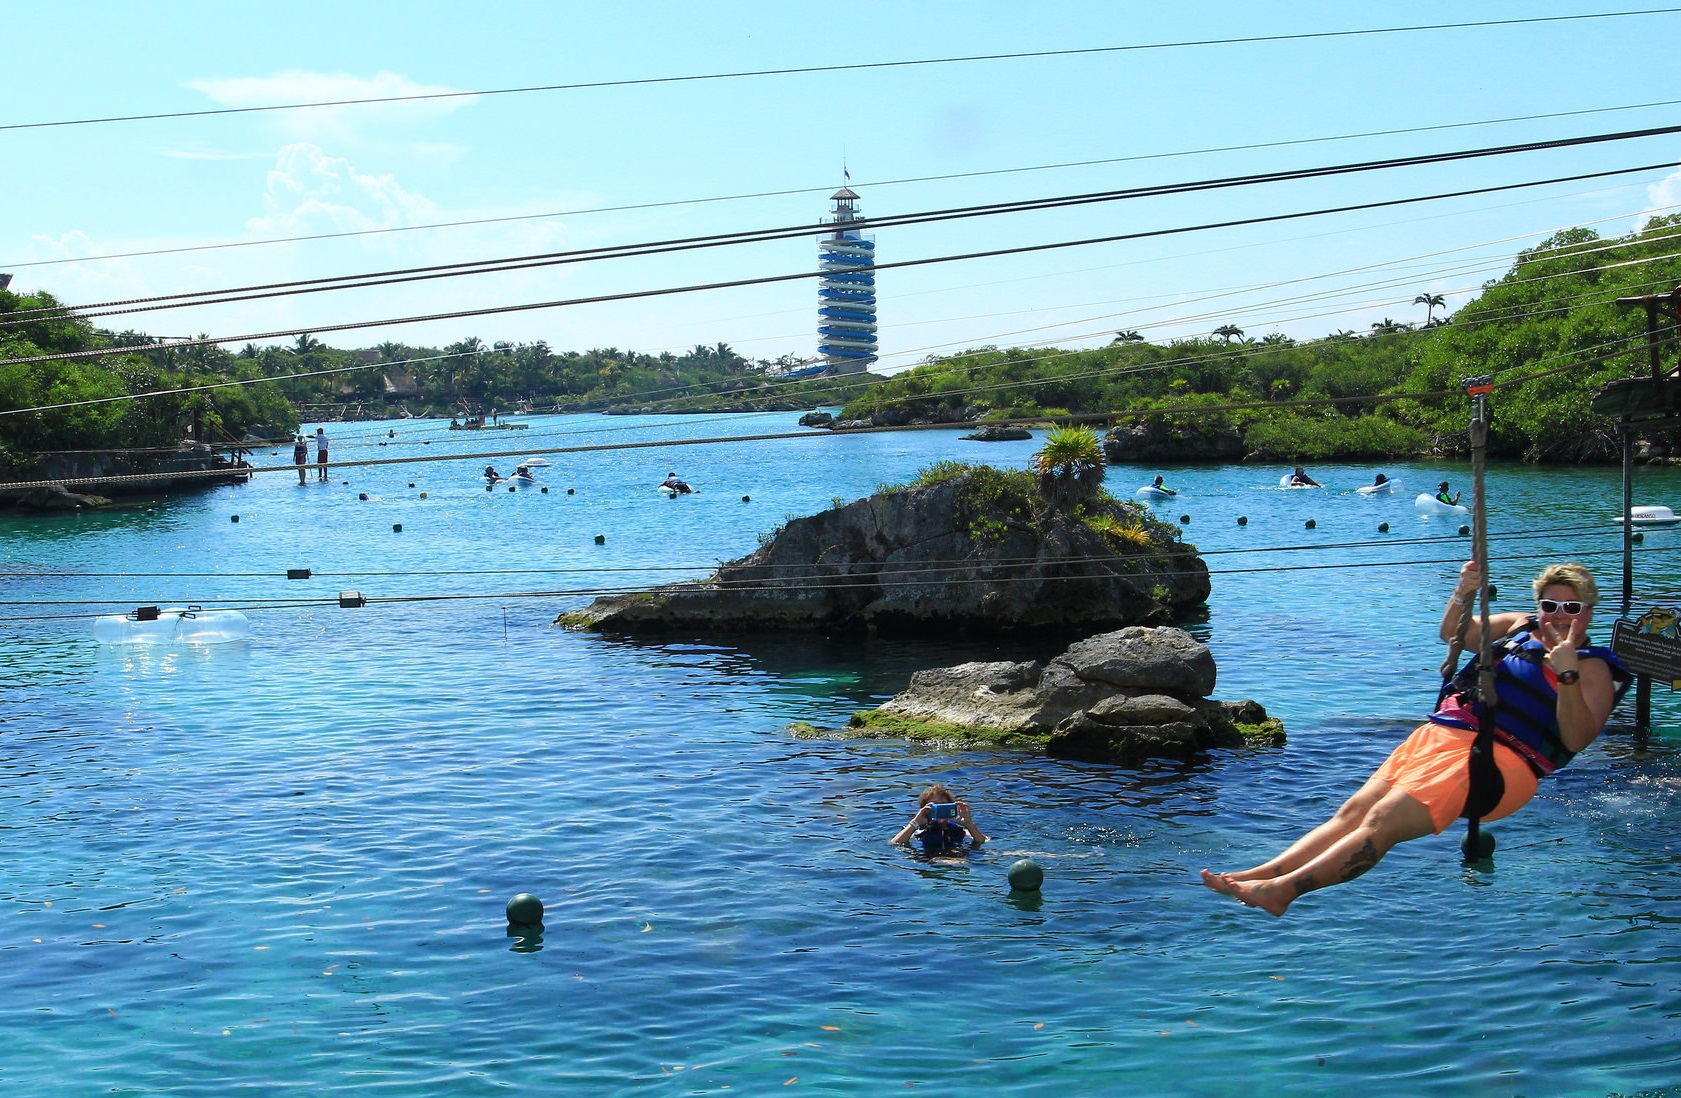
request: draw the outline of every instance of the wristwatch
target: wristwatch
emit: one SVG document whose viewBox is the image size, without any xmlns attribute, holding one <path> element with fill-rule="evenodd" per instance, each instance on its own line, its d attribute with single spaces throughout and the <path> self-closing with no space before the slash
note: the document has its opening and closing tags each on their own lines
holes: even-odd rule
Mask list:
<svg viewBox="0 0 1681 1098">
<path fill-rule="evenodd" d="M 1577 683 L 1580 677 L 1578 670 L 1571 669 L 1558 672 L 1557 678 L 1560 685 L 1572 685 Z"/>
</svg>

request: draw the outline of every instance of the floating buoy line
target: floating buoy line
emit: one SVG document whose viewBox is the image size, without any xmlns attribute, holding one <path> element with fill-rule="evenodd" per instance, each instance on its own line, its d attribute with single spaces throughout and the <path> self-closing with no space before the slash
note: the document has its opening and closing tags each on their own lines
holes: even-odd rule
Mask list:
<svg viewBox="0 0 1681 1098">
<path fill-rule="evenodd" d="M 165 600 L 187 603 L 202 610 L 273 611 L 304 610 L 483 600 L 576 599 L 631 594 L 643 589 L 641 585 L 585 587 L 515 591 L 365 596 L 357 592 L 339 592 L 332 596 L 306 598 Z M 1462 564 L 1462 555 L 1428 559 L 1265 566 L 1208 569 L 1209 576 L 1352 569 L 1394 568 Z M 889 579 L 862 578 L 851 582 L 824 581 L 792 584 L 781 589 L 789 592 L 859 588 L 886 588 L 924 584 L 923 573 L 945 573 L 953 562 L 932 562 L 924 568 L 896 570 Z M 940 581 L 957 585 L 984 584 L 992 586 L 1020 582 L 1090 581 L 1090 576 L 995 576 Z M 51 606 L 112 607 L 113 600 L 0 600 L 0 605 L 40 607 Z M 0 624 L 41 621 L 86 619 L 86 611 L 75 613 L 36 613 L 0 617 Z M 1551 559 L 1557 551 L 1551 548 L 1531 553 L 1507 553 L 1504 558 L 1513 561 Z M 1619 547 L 1602 550 L 1590 550 L 1576 554 L 1584 559 L 1621 554 Z M 661 568 L 619 568 L 600 571 L 695 571 L 672 566 Z M 394 573 L 390 575 L 473 575 L 497 573 L 465 572 Z M 752 589 L 754 581 L 719 584 L 721 589 Z M 1158 572 L 1166 577 L 1200 574 L 1191 570 Z M 1113 558 L 1077 558 L 1066 563 L 1096 562 Z M 367 573 L 347 573 L 337 577 L 322 573 L 320 578 L 378 575 Z M 1025 569 L 1039 562 L 1023 558 L 1015 562 Z M 1681 550 L 1680 546 L 1646 551 L 1664 553 Z M 1552 538 L 1556 530 L 1527 536 Z M 531 570 L 587 572 L 591 569 Z M 1220 552 L 1266 552 L 1270 550 L 1229 550 Z M 248 577 L 254 574 L 209 574 Z M 76 574 L 39 574 L 72 577 Z M 88 574 L 89 579 L 105 574 Z"/>
</svg>

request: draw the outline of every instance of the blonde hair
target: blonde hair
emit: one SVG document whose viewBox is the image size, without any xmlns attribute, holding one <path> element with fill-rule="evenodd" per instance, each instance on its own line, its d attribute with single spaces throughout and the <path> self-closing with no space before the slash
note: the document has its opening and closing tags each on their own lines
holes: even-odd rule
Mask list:
<svg viewBox="0 0 1681 1098">
<path fill-rule="evenodd" d="M 1547 587 L 1557 584 L 1569 586 L 1574 590 L 1580 600 L 1590 607 L 1597 604 L 1598 597 L 1597 586 L 1591 572 L 1582 564 L 1572 562 L 1547 566 L 1536 578 L 1532 586 L 1537 599 Z"/>
</svg>

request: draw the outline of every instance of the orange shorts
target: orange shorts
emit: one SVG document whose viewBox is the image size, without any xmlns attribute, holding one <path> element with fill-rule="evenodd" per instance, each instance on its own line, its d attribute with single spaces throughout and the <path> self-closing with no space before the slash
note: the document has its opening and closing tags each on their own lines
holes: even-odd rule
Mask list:
<svg viewBox="0 0 1681 1098">
<path fill-rule="evenodd" d="M 1417 728 L 1388 758 L 1372 776 L 1406 792 L 1428 809 L 1437 835 L 1460 817 L 1470 792 L 1468 760 L 1475 733 L 1464 729 L 1428 723 Z M 1533 797 L 1539 784 L 1536 775 L 1516 753 L 1503 745 L 1495 743 L 1495 760 L 1506 784 L 1501 803 L 1482 820 L 1491 822 L 1511 814 Z"/>
</svg>

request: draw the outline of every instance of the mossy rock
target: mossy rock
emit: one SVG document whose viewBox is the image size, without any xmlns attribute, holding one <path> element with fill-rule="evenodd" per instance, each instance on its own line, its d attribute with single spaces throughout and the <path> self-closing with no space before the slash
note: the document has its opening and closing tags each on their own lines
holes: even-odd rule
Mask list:
<svg viewBox="0 0 1681 1098">
<path fill-rule="evenodd" d="M 860 711 L 854 713 L 846 728 L 835 733 L 842 738 L 903 739 L 910 742 L 944 746 L 998 748 L 1021 750 L 1042 750 L 1049 737 L 1048 733 L 970 726 L 883 714 L 878 711 Z"/>
</svg>

